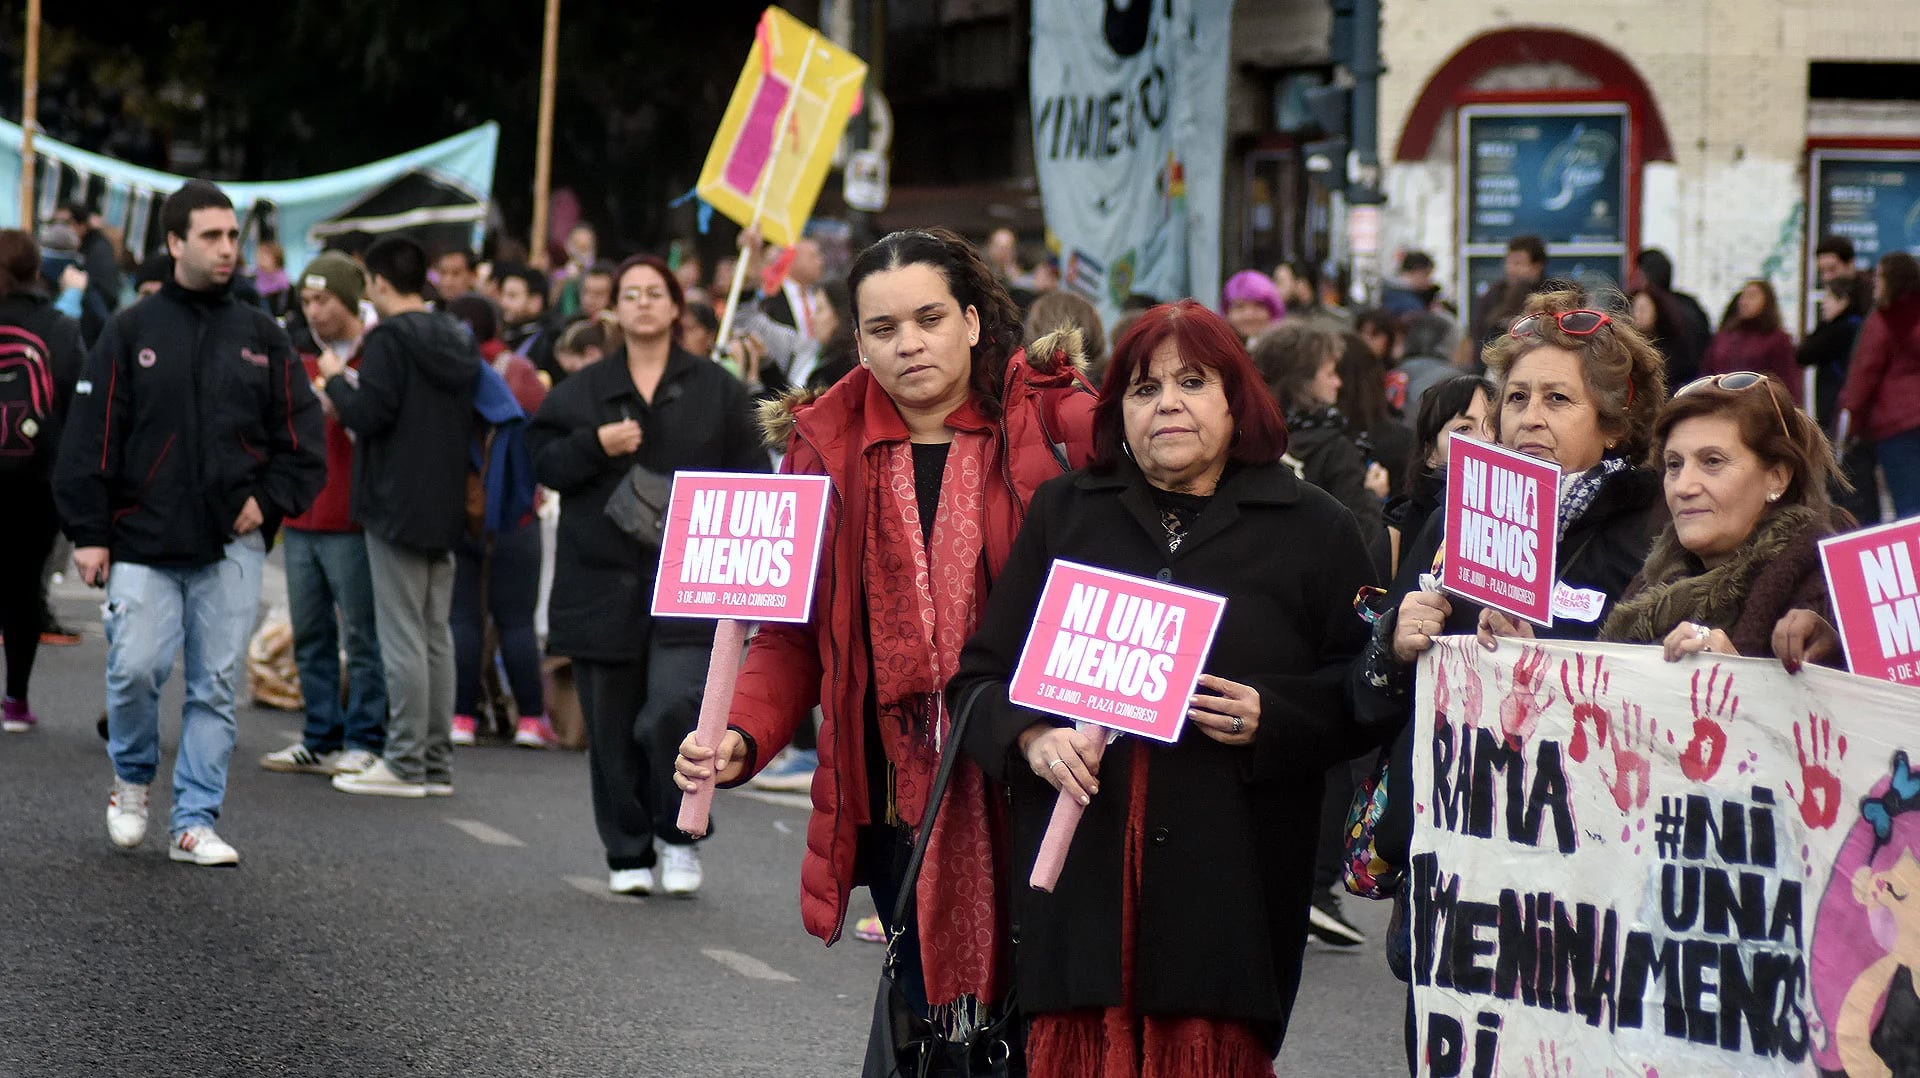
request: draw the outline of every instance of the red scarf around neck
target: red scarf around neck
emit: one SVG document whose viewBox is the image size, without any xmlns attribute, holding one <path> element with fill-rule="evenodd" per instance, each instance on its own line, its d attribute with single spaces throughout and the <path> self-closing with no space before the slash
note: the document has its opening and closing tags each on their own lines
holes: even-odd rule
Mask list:
<svg viewBox="0 0 1920 1078">
<path fill-rule="evenodd" d="M 869 450 L 868 532 L 863 556 L 880 739 L 893 776 L 892 809 L 909 827 L 919 827 L 951 723 L 943 702 L 944 689 L 958 667 L 961 649 L 977 625 L 985 590 L 984 513 L 986 485 L 993 481 L 990 432 L 956 431 L 946 462 L 930 541 L 924 539 L 915 485 L 911 443 L 886 442 Z M 915 895 L 928 1000 L 937 1008 L 968 997 L 986 1004 L 999 999 L 1005 919 L 995 838 L 999 814 L 982 772 L 969 759 L 960 759 L 936 821 Z"/>
</svg>

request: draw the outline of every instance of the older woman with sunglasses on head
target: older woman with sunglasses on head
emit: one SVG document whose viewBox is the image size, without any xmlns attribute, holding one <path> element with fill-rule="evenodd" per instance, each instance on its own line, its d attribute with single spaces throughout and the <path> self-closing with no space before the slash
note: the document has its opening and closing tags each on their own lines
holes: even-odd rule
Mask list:
<svg viewBox="0 0 1920 1078">
<path fill-rule="evenodd" d="M 1649 516 L 1660 490 L 1657 476 L 1633 463 L 1644 459 L 1665 389 L 1663 357 L 1623 315 L 1591 309 L 1584 294 L 1571 288 L 1531 296 L 1526 311 L 1482 353 L 1496 388 L 1492 429 L 1501 445 L 1558 464 L 1563 476 L 1559 501 L 1556 583 L 1576 595 L 1599 595 L 1591 617 L 1559 616 L 1543 635 L 1560 639 L 1593 640 L 1605 608 L 1623 593 L 1645 560 L 1651 537 Z M 1414 670 L 1419 657 L 1442 635 L 1479 632 L 1485 645 L 1494 646 L 1493 633 L 1532 632 L 1493 611 L 1422 588 L 1418 575 L 1437 567 L 1445 542 L 1445 512 L 1435 512 L 1402 556 L 1400 571 L 1377 620 L 1368 649 L 1353 670 L 1356 719 L 1393 743 L 1386 780 L 1387 806 L 1375 832 L 1375 851 L 1390 864 L 1406 866 L 1412 832 L 1411 765 Z M 1405 936 L 1390 941 L 1390 963 L 1409 961 Z M 1409 1017 L 1408 1052 L 1413 1060 L 1413 1028 Z"/>
<path fill-rule="evenodd" d="M 1487 347 L 1482 357 L 1498 387 L 1494 428 L 1502 446 L 1557 464 L 1561 468 L 1556 583 L 1567 595 L 1598 594 L 1602 602 L 1577 605 L 1594 613 L 1590 618 L 1569 612 L 1556 617 L 1552 636 L 1564 639 L 1594 639 L 1605 608 L 1621 595 L 1641 565 L 1651 539 L 1648 517 L 1659 488 L 1653 472 L 1636 466 L 1647 450 L 1655 415 L 1665 396 L 1663 357 L 1626 318 L 1586 307 L 1583 294 L 1571 290 L 1538 294 L 1506 334 Z M 1392 658 L 1408 664 L 1446 632 L 1477 631 L 1484 647 L 1495 648 L 1495 635 L 1533 636 L 1532 626 L 1492 609 L 1465 610 L 1437 592 L 1415 591 L 1403 598 L 1392 637 Z"/>
<path fill-rule="evenodd" d="M 1669 662 L 1693 654 L 1777 656 L 1791 670 L 1805 661 L 1839 660 L 1817 542 L 1852 523 L 1833 507 L 1828 492 L 1837 475 L 1831 446 L 1816 424 L 1793 404 L 1788 388 L 1770 375 L 1741 371 L 1705 377 L 1680 389 L 1655 422 L 1652 461 L 1661 470 L 1671 521 L 1656 541 L 1642 571 L 1603 625 L 1601 640 L 1662 644 Z"/>
</svg>

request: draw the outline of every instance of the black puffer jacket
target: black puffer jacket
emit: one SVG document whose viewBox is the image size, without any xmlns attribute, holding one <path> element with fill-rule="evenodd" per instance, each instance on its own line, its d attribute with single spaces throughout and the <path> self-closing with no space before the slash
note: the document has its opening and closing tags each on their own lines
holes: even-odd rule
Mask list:
<svg viewBox="0 0 1920 1078">
<path fill-rule="evenodd" d="M 636 463 L 667 475 L 679 470 L 768 472 L 770 465 L 746 388 L 715 363 L 675 347 L 650 404 L 637 390 L 628 371 L 624 348 L 619 348 L 554 388 L 530 424 L 528 438 L 538 479 L 562 498 L 549 617 L 549 650 L 558 655 L 598 662 L 642 662 L 651 626 L 650 605 L 659 552 L 624 534 L 604 512 L 608 498 Z M 638 453 L 610 458 L 598 442 L 598 427 L 628 418 L 638 420 L 644 435 Z M 676 619 L 670 623 L 689 640 L 712 635 L 712 622 Z"/>
<path fill-rule="evenodd" d="M 269 543 L 282 518 L 304 511 L 325 484 L 322 412 L 284 331 L 264 312 L 235 301 L 229 289 L 193 293 L 170 279 L 159 292 L 115 314 L 91 352 L 68 419 L 55 478 L 56 501 L 75 546 L 108 546 L 114 560 L 168 567 L 194 567 L 218 562 L 247 498 L 254 497 L 265 520 L 261 530 Z"/>
<path fill-rule="evenodd" d="M 474 400 L 482 359 L 465 327 L 446 315 L 422 311 L 401 314 L 382 321 L 364 337 L 358 370 L 329 379 L 326 389 L 342 425 L 357 436 L 352 481 L 352 518 L 369 533 L 399 546 L 434 554 L 452 550 L 465 532 L 465 483 L 470 468 L 469 445 L 475 430 Z"/>
</svg>

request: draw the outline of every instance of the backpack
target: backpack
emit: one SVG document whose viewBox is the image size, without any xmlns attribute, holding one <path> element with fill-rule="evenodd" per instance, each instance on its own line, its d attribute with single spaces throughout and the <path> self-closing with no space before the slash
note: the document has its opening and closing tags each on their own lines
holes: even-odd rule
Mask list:
<svg viewBox="0 0 1920 1078">
<path fill-rule="evenodd" d="M 55 394 L 47 344 L 39 336 L 19 326 L 0 324 L 0 472 L 19 470 L 42 459 L 52 448 L 51 429 Z"/>
</svg>

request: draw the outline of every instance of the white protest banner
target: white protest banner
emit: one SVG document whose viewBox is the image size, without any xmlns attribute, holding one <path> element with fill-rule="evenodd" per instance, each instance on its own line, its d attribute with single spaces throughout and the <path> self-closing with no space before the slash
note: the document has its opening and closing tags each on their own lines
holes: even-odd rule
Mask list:
<svg viewBox="0 0 1920 1078">
<path fill-rule="evenodd" d="M 1035 160 L 1048 230 L 1058 240 L 1063 286 L 1091 300 L 1110 324 L 1130 293 L 1144 293 L 1164 302 L 1192 296 L 1211 306 L 1219 297 L 1221 213 L 1232 0 L 1137 0 L 1129 4 L 1092 4 L 1079 0 L 1034 0 L 1029 74 Z"/>
<path fill-rule="evenodd" d="M 1915 563 L 1920 560 L 1920 517 L 1832 537 L 1819 544 L 1831 600 L 1850 669 L 1856 674 L 1913 685 L 1920 684 L 1920 580 L 1916 579 Z"/>
<path fill-rule="evenodd" d="M 1491 654 L 1465 636 L 1442 639 L 1420 662 L 1413 760 L 1414 833 L 1409 871 L 1417 1032 L 1422 1075 L 1609 1075 L 1631 1077 L 1896 1074 L 1920 1041 L 1920 815 L 1920 690 L 1814 667 L 1790 676 L 1773 660 L 1703 656 L 1668 664 L 1658 647 L 1505 642 Z"/>
<path fill-rule="evenodd" d="M 1448 592 L 1548 627 L 1555 613 L 1553 576 L 1556 559 L 1559 468 L 1555 464 L 1472 438 L 1458 437 L 1449 440 L 1446 504 L 1446 544 L 1441 585 Z"/>
<path fill-rule="evenodd" d="M 652 606 L 654 616 L 732 618 L 756 621 L 807 622 L 831 483 L 826 477 L 683 471 L 675 474 L 661 548 Z"/>
</svg>

